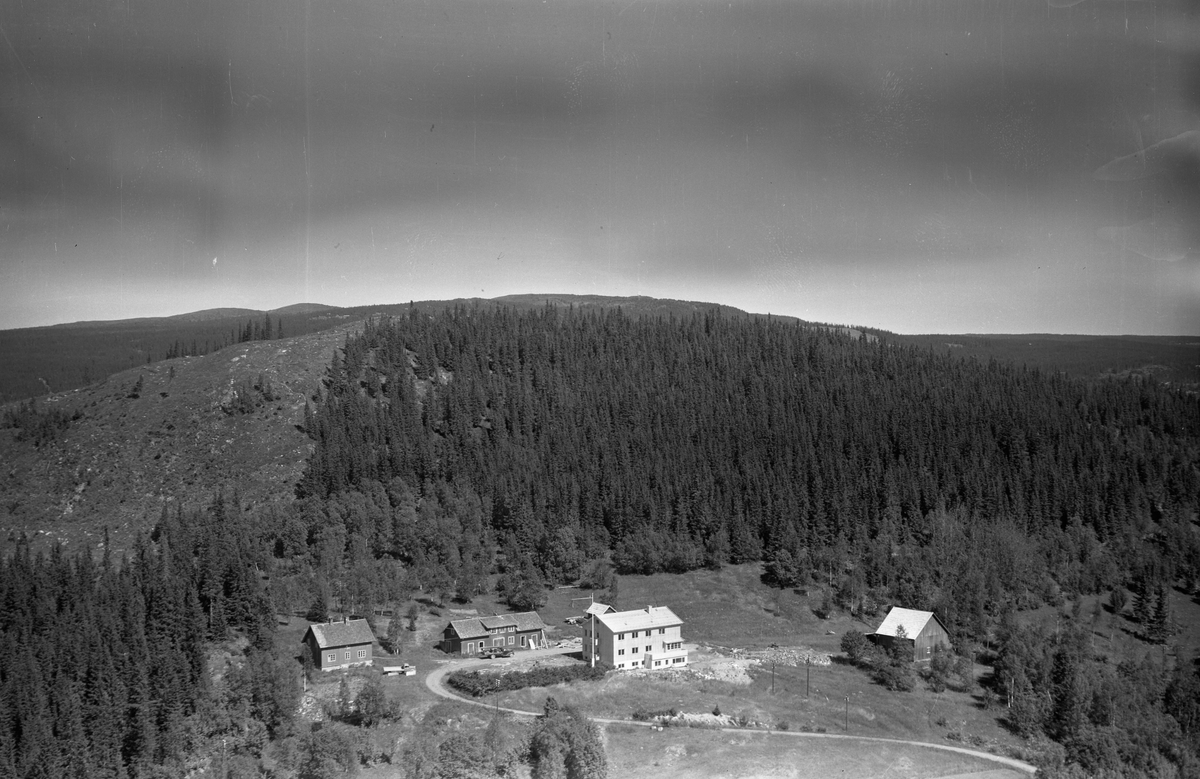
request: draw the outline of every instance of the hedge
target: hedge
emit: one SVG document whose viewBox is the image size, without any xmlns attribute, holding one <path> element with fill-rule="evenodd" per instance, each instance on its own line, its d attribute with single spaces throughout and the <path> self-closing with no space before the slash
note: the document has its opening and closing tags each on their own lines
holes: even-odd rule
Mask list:
<svg viewBox="0 0 1200 779">
<path fill-rule="evenodd" d="M 493 693 L 539 686 L 550 686 L 560 683 L 595 680 L 603 678 L 611 668 L 605 665 L 598 664 L 594 667 L 587 665 L 555 666 L 540 667 L 527 671 L 515 671 L 502 674 L 477 671 L 455 671 L 447 676 L 447 683 L 456 690 L 476 698 L 486 696 Z"/>
</svg>

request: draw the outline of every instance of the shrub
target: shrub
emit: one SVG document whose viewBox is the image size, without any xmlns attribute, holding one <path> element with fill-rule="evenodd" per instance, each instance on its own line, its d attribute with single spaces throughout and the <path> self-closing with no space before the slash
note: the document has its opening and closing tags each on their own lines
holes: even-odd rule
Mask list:
<svg viewBox="0 0 1200 779">
<path fill-rule="evenodd" d="M 668 719 L 678 717 L 678 712 L 675 707 L 670 709 L 653 711 L 645 709 L 637 709 L 630 716 L 636 721 L 650 721 L 656 719 Z"/>
<path fill-rule="evenodd" d="M 447 678 L 447 683 L 459 691 L 474 697 L 483 697 L 496 692 L 508 691 L 538 686 L 551 686 L 555 684 L 602 679 L 611 669 L 602 663 L 593 667 L 585 665 L 560 666 L 536 668 L 529 671 L 500 674 L 475 671 L 454 671 Z"/>
<path fill-rule="evenodd" d="M 872 646 L 866 635 L 859 631 L 855 630 L 849 630 L 842 637 L 840 646 L 843 653 L 845 653 L 851 662 L 859 665 L 868 655 Z"/>
</svg>

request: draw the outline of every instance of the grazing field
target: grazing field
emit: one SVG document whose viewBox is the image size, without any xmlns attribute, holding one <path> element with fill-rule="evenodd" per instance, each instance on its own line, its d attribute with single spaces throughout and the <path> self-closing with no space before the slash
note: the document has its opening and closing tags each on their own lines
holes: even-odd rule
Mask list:
<svg viewBox="0 0 1200 779">
<path fill-rule="evenodd" d="M 637 727 L 616 725 L 604 728 L 611 777 L 636 776 L 652 779 L 716 779 L 720 777 L 760 777 L 764 779 L 824 779 L 828 777 L 887 777 L 895 779 L 967 779 L 1017 779 L 1028 775 L 1013 769 L 997 768 L 996 764 L 982 759 L 910 745 L 809 738 L 801 739 L 778 734 L 717 732 L 697 729 L 668 729 L 659 732 Z"/>
<path fill-rule="evenodd" d="M 1004 709 L 983 709 L 981 690 L 932 692 L 920 680 L 913 692 L 891 692 L 873 682 L 866 672 L 840 662 L 840 637 L 848 630 L 872 631 L 876 625 L 840 615 L 823 621 L 811 612 L 822 596 L 815 589 L 810 596 L 764 586 L 759 579 L 760 566 L 753 564 L 682 573 L 619 577 L 618 609 L 644 608 L 648 604 L 669 606 L 684 620 L 683 637 L 691 649 L 691 668 L 687 671 L 614 673 L 603 681 L 515 691 L 497 696 L 499 705 L 532 711 L 540 710 L 548 694 L 577 707 L 589 716 L 626 719 L 637 709 L 655 711 L 672 708 L 691 713 L 719 712 L 773 728 L 905 739 L 962 745 L 1009 755 L 1021 742 L 1001 724 Z M 558 639 L 579 636 L 581 629 L 564 624 L 565 618 L 582 613 L 588 594 L 572 587 L 553 590 L 545 607 L 539 611 Z M 747 662 L 744 658 L 773 644 L 783 647 L 807 647 L 835 657 L 831 665 L 806 667 Z M 990 671 L 984 666 L 975 666 L 977 679 Z"/>
</svg>

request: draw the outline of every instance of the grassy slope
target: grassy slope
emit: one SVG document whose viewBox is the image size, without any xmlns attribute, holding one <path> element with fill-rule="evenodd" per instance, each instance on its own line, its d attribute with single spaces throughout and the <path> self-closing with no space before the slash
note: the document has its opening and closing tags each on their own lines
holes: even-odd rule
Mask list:
<svg viewBox="0 0 1200 779">
<path fill-rule="evenodd" d="M 138 531 L 151 527 L 165 507 L 181 501 L 192 507 L 205 503 L 220 489 L 238 488 L 244 501 L 259 503 L 289 499 L 311 448 L 308 438 L 295 426 L 302 423 L 305 399 L 312 395 L 336 347 L 345 341 L 345 327 L 297 338 L 241 344 L 204 357 L 165 361 L 119 373 L 98 384 L 42 399 L 41 405 L 84 414 L 56 439 L 36 450 L 30 442 L 16 442 L 13 430 L 0 430 L 0 459 L 5 465 L 5 478 L 0 479 L 0 544 L 8 543 L 22 530 L 40 541 L 63 541 L 69 551 L 84 543 L 94 548 L 108 525 L 116 552 L 127 546 Z M 270 382 L 280 398 L 247 414 L 229 414 L 222 408 L 232 388 L 261 375 Z M 144 381 L 139 398 L 129 397 L 139 377 Z"/>
<path fill-rule="evenodd" d="M 1012 779 L 1028 776 L 1016 770 L 997 769 L 994 763 L 962 755 L 956 755 L 905 745 L 868 744 L 817 739 L 798 739 L 772 734 L 715 732 L 695 729 L 669 729 L 659 732 L 634 727 L 608 726 L 605 731 L 611 777 L 644 776 L 660 779 L 705 779 L 721 777 L 774 777 L 792 779 L 824 779 L 828 777 L 891 777 L 895 779 L 929 779 L 983 773 L 979 779 Z"/>
<path fill-rule="evenodd" d="M 554 694 L 595 716 L 626 717 L 637 707 L 654 710 L 672 707 L 691 712 L 708 712 L 718 705 L 724 714 L 746 714 L 749 718 L 773 724 L 785 721 L 792 730 L 804 727 L 856 734 L 943 742 L 948 731 L 956 731 L 1002 745 L 1017 742 L 997 721 L 1001 712 L 982 710 L 971 693 L 949 691 L 935 695 L 920 684 L 913 693 L 889 693 L 858 669 L 837 663 L 809 669 L 776 666 L 773 693 L 771 667 L 752 668 L 753 683 L 748 686 L 714 680 L 680 683 L 652 674 L 617 674 L 597 684 L 555 689 Z M 823 621 L 811 614 L 816 599 L 766 587 L 758 579 L 760 566 L 752 564 L 711 571 L 695 571 L 682 575 L 625 576 L 620 578 L 620 608 L 639 608 L 649 604 L 670 606 L 684 621 L 684 640 L 711 647 L 764 648 L 773 642 L 783 646 L 805 646 L 837 656 L 842 634 L 850 628 L 867 632 L 875 627 L 843 616 Z M 555 591 L 543 612 L 547 622 L 559 627 L 566 616 L 580 611 L 569 599 L 585 593 L 567 588 Z M 540 707 L 546 690 L 528 690 L 509 693 L 508 701 L 516 708 Z M 578 635 L 574 629 L 561 626 L 560 635 Z"/>
</svg>

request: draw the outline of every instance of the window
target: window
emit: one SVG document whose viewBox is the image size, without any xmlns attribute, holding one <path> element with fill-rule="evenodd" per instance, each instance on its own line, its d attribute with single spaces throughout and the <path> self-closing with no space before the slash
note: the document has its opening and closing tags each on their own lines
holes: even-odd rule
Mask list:
<svg viewBox="0 0 1200 779">
<path fill-rule="evenodd" d="M 358 659 L 364 659 L 366 656 L 366 650 L 362 649 L 358 649 L 360 650 L 357 650 L 357 655 Z"/>
<path fill-rule="evenodd" d="M 625 636 L 624 632 L 617 635 L 617 639 L 620 640 L 624 640 Z"/>
<path fill-rule="evenodd" d="M 485 646 L 485 642 L 482 640 L 478 642 L 478 650 L 482 652 Z"/>
<path fill-rule="evenodd" d="M 626 666 L 624 665 L 626 664 L 622 663 L 617 666 L 620 669 L 622 669 Z"/>
<path fill-rule="evenodd" d="M 520 645 L 523 649 L 526 645 L 526 636 L 521 634 L 520 639 Z"/>
<path fill-rule="evenodd" d="M 350 660 L 351 656 L 351 654 L 350 650 L 346 650 L 345 653 L 345 658 L 346 660 Z"/>
<path fill-rule="evenodd" d="M 664 651 L 679 650 L 682 646 L 682 642 L 674 642 L 672 643 L 664 643 Z"/>
<path fill-rule="evenodd" d="M 646 646 L 644 651 L 649 654 L 652 650 L 652 646 Z"/>
<path fill-rule="evenodd" d="M 329 663 L 335 663 L 336 661 L 336 653 L 329 653 L 327 658 Z"/>
<path fill-rule="evenodd" d="M 662 663 L 662 661 L 657 661 L 657 659 L 654 663 L 655 668 L 656 667 L 660 667 Z"/>
<path fill-rule="evenodd" d="M 673 663 L 677 664 L 685 662 L 685 658 L 681 657 L 675 657 L 677 658 L 673 658 L 672 663 Z"/>
<path fill-rule="evenodd" d="M 509 636 L 508 639 L 508 645 L 512 646 L 515 642 L 515 636 Z"/>
<path fill-rule="evenodd" d="M 625 655 L 625 649 L 622 648 L 617 651 L 618 656 L 622 656 Z"/>
<path fill-rule="evenodd" d="M 659 634 L 661 635 L 665 635 L 666 631 L 666 629 L 664 628 L 660 628 L 659 630 Z"/>
<path fill-rule="evenodd" d="M 636 647 L 636 646 L 631 648 L 631 654 L 635 654 L 639 652 L 639 647 Z"/>
<path fill-rule="evenodd" d="M 636 638 L 640 635 L 638 631 L 634 631 L 630 634 L 632 638 Z"/>
</svg>

